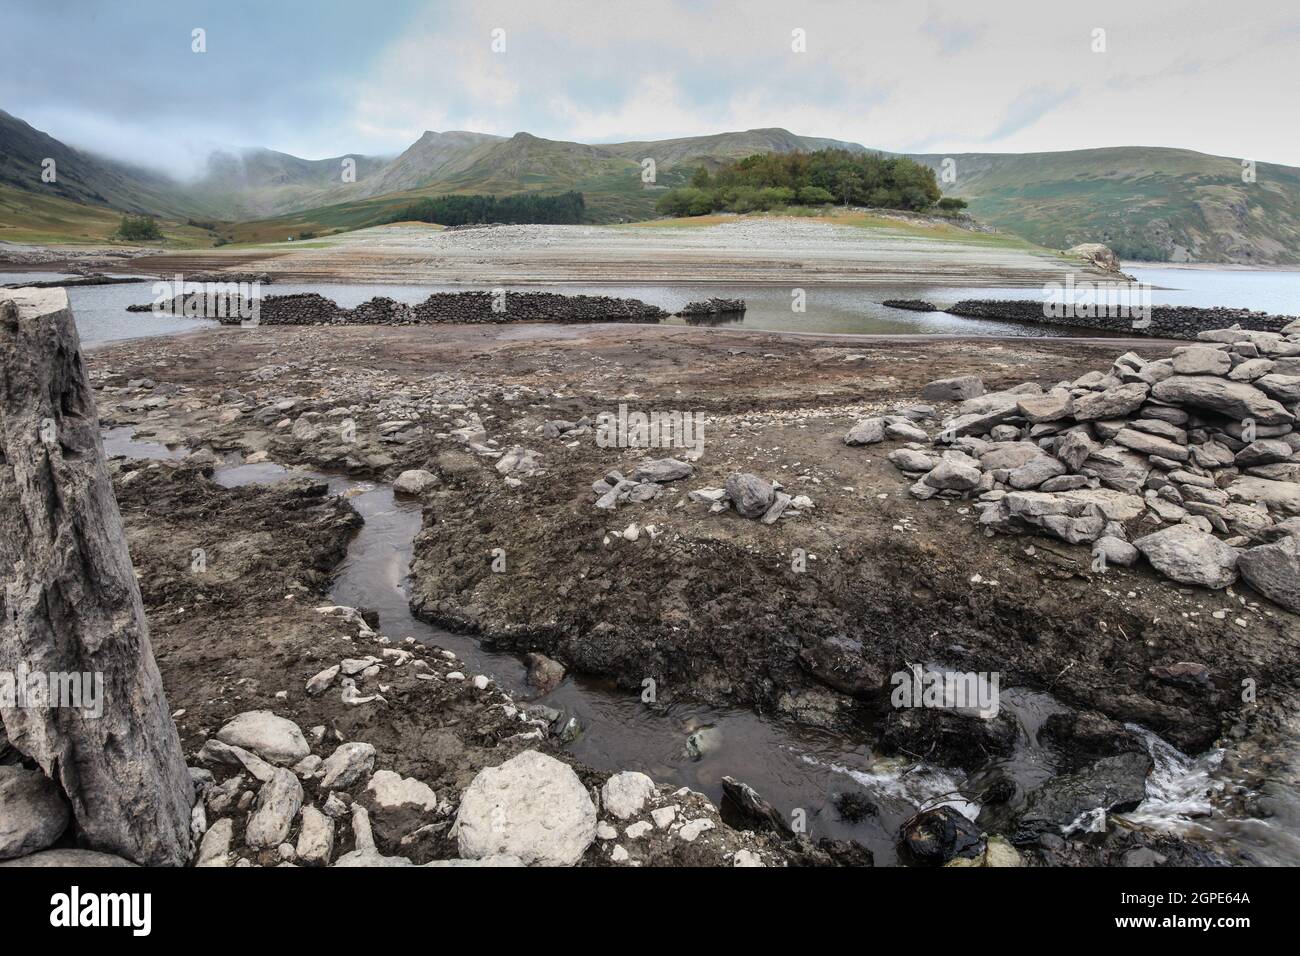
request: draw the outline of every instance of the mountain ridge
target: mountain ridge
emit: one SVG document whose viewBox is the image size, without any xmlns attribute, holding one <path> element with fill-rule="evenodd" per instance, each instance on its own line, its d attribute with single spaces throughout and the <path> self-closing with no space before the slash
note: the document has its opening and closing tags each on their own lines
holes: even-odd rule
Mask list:
<svg viewBox="0 0 1300 956">
<path fill-rule="evenodd" d="M 348 153 L 313 161 L 263 147 L 212 153 L 203 177 L 188 182 L 77 150 L 0 109 L 0 185 L 124 212 L 236 222 L 284 220 L 324 228 L 352 228 L 377 222 L 422 197 L 447 194 L 577 190 L 584 193 L 594 222 L 652 218 L 655 201 L 665 189 L 686 183 L 699 165 L 712 169 L 755 153 L 838 148 L 868 152 L 866 145 L 768 127 L 679 138 L 590 144 L 549 139 L 522 131 L 508 137 L 463 130 L 426 131 L 396 157 Z M 1269 163 L 1254 164 L 1255 182 L 1244 181 L 1241 161 L 1170 147 L 1102 147 L 1033 153 L 882 153 L 910 158 L 934 168 L 947 194 L 967 199 L 972 213 L 995 227 L 1057 250 L 1092 241 L 1108 243 L 1122 258 L 1274 265 L 1300 263 L 1300 169 Z M 58 182 L 42 183 L 39 164 L 46 156 L 57 160 Z M 653 181 L 643 181 L 643 159 L 654 159 Z M 355 181 L 344 180 L 343 162 L 355 162 Z"/>
</svg>

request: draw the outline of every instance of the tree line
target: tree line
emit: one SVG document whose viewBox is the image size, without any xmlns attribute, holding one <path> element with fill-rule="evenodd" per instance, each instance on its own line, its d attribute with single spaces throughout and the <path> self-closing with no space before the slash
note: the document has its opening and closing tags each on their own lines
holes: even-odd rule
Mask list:
<svg viewBox="0 0 1300 956">
<path fill-rule="evenodd" d="M 582 221 L 585 205 L 582 193 L 571 191 L 566 193 L 548 195 L 524 193 L 500 197 L 489 195 L 452 195 L 424 198 L 391 214 L 385 222 L 419 221 L 450 226 L 478 223 L 537 224 L 576 224 Z"/>
<path fill-rule="evenodd" d="M 711 174 L 704 166 L 696 170 L 689 185 L 667 191 L 656 204 L 659 213 L 672 216 L 696 216 L 721 211 L 742 213 L 794 206 L 823 206 L 833 204 L 921 211 L 935 206 L 948 212 L 964 208 L 964 200 L 943 198 L 933 170 L 911 159 L 832 148 L 809 152 L 756 154 L 723 166 Z"/>
</svg>

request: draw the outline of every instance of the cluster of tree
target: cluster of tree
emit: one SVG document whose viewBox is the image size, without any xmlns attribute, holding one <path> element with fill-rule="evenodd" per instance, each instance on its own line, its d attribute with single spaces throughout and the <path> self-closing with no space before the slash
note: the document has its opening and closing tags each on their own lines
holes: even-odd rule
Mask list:
<svg viewBox="0 0 1300 956">
<path fill-rule="evenodd" d="M 531 193 L 523 193 L 498 198 L 492 195 L 454 195 L 426 198 L 395 212 L 384 221 L 390 222 L 407 221 L 421 221 L 449 226 L 477 223 L 546 224 L 573 224 L 582 222 L 585 206 L 582 192 L 571 191 L 562 194 L 546 195 Z"/>
<path fill-rule="evenodd" d="M 143 215 L 139 216 L 124 216 L 114 238 L 131 241 L 146 241 L 159 240 L 164 239 L 154 218 L 149 216 Z"/>
<path fill-rule="evenodd" d="M 724 166 L 711 175 L 704 167 L 696 171 L 689 186 L 671 190 L 663 195 L 656 206 L 661 214 L 680 216 L 702 215 L 717 211 L 744 213 L 796 205 L 819 206 L 837 203 L 855 206 L 923 210 L 941 202 L 941 192 L 933 170 L 910 159 L 836 149 L 807 152 L 757 154 Z"/>
</svg>

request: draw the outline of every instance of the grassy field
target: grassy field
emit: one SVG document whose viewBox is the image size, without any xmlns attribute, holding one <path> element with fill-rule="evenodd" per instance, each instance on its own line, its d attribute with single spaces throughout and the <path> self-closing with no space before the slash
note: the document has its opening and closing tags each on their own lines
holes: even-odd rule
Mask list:
<svg viewBox="0 0 1300 956">
<path fill-rule="evenodd" d="M 103 207 L 92 206 L 53 196 L 47 197 L 0 184 L 0 241 L 48 245 L 69 244 L 86 244 L 103 245 L 116 241 L 111 238 L 120 225 L 123 214 Z M 185 249 L 213 245 L 213 235 L 209 232 L 178 221 L 158 219 L 159 226 L 165 238 L 159 243 L 121 242 L 125 246 L 157 246 L 162 249 Z"/>
</svg>

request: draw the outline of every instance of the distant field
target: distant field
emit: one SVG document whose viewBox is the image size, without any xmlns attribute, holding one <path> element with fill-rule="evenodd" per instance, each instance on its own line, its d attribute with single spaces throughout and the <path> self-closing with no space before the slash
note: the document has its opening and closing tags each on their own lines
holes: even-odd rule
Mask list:
<svg viewBox="0 0 1300 956">
<path fill-rule="evenodd" d="M 48 197 L 0 184 L 0 240 L 18 243 L 45 244 L 106 244 L 122 222 L 122 213 L 53 196 Z M 161 249 L 185 249 L 212 245 L 212 235 L 205 230 L 186 225 L 181 222 L 158 219 L 159 225 L 165 239 L 160 243 L 123 242 L 124 246 L 156 245 Z"/>
</svg>

